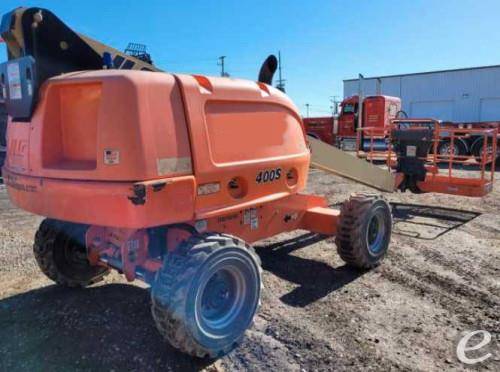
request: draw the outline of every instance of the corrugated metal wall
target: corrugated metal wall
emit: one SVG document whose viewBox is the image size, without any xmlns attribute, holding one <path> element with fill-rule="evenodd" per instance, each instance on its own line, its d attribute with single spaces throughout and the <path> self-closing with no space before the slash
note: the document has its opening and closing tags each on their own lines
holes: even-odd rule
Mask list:
<svg viewBox="0 0 500 372">
<path fill-rule="evenodd" d="M 459 122 L 500 121 L 500 66 L 451 71 L 384 77 L 380 78 L 381 82 L 380 86 L 382 94 L 401 97 L 403 108 L 411 117 L 431 117 L 443 120 Z M 363 80 L 363 95 L 374 95 L 377 91 L 377 80 L 373 78 Z M 344 85 L 344 98 L 358 93 L 358 80 L 345 80 Z"/>
</svg>

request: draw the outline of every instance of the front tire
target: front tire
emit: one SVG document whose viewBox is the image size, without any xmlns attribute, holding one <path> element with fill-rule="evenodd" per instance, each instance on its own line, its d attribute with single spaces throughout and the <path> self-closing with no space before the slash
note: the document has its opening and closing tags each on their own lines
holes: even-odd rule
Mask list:
<svg viewBox="0 0 500 372">
<path fill-rule="evenodd" d="M 67 222 L 59 221 L 51 219 L 45 219 L 40 225 L 35 237 L 33 249 L 36 260 L 42 272 L 49 278 L 58 284 L 69 287 L 84 287 L 93 284 L 102 280 L 105 275 L 109 273 L 109 270 L 103 267 L 90 265 L 87 256 L 85 244 L 85 234 L 88 226 Z"/>
<path fill-rule="evenodd" d="M 218 357 L 227 353 L 239 344 L 247 328 L 251 325 L 260 301 L 261 283 L 260 261 L 251 248 L 241 240 L 227 234 L 212 234 L 194 235 L 185 241 L 174 251 L 168 253 L 163 266 L 158 273 L 152 289 L 152 312 L 157 328 L 172 346 L 188 354 L 199 357 Z"/>
<path fill-rule="evenodd" d="M 390 207 L 387 201 L 380 196 L 369 194 L 354 194 L 342 205 L 336 240 L 337 250 L 339 255 L 348 265 L 365 270 L 377 266 L 382 260 L 386 254 L 389 246 L 392 229 L 392 215 Z"/>
</svg>

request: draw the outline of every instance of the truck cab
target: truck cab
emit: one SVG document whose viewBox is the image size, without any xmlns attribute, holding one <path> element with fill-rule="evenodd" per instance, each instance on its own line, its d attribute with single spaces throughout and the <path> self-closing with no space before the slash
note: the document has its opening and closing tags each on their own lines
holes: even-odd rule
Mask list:
<svg viewBox="0 0 500 372">
<path fill-rule="evenodd" d="M 400 98 L 396 97 L 380 95 L 366 97 L 363 101 L 362 122 L 362 127 L 373 127 L 382 128 L 390 125 L 390 120 L 396 118 L 397 114 L 401 111 L 401 102 Z M 339 125 L 338 136 L 356 136 L 356 131 L 358 127 L 359 96 L 355 95 L 344 99 L 341 104 L 341 113 L 339 117 Z"/>
<path fill-rule="evenodd" d="M 340 105 L 340 114 L 336 117 L 321 117 L 305 118 L 304 123 L 307 134 L 330 144 L 349 150 L 354 150 L 358 126 L 359 97 L 356 95 L 344 99 Z M 362 111 L 363 119 L 361 125 L 363 127 L 368 127 L 383 128 L 389 126 L 392 119 L 396 118 L 401 109 L 401 99 L 397 97 L 379 95 L 364 97 Z"/>
<path fill-rule="evenodd" d="M 337 135 L 341 137 L 344 136 L 355 136 L 356 131 L 358 114 L 359 104 L 359 100 L 358 96 L 351 96 L 343 100 L 340 105 L 340 114 L 338 118 L 338 131 Z"/>
</svg>

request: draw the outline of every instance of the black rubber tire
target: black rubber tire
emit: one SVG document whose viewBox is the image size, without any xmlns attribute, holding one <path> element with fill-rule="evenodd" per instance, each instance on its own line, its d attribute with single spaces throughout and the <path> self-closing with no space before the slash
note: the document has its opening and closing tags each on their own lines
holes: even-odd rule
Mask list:
<svg viewBox="0 0 500 372">
<path fill-rule="evenodd" d="M 151 291 L 152 303 L 152 314 L 158 329 L 172 346 L 187 354 L 202 358 L 207 356 L 211 358 L 219 357 L 229 352 L 241 342 L 245 332 L 252 324 L 254 316 L 260 304 L 260 295 L 262 287 L 260 260 L 251 247 L 240 239 L 225 234 L 208 233 L 193 236 L 184 242 L 174 251 L 167 254 L 162 268 L 158 272 Z M 222 268 L 228 269 L 229 265 L 237 260 L 243 263 L 243 280 L 246 284 L 245 295 L 239 304 L 237 315 L 230 317 L 231 321 L 216 337 L 211 328 L 205 328 L 203 310 L 198 311 L 198 305 L 205 297 L 205 290 L 213 277 L 213 273 Z"/>
<path fill-rule="evenodd" d="M 482 160 L 483 145 L 484 139 L 480 138 L 473 143 L 471 151 L 472 154 L 475 158 L 476 162 L 480 163 Z M 500 142 L 497 142 L 497 155 L 496 160 L 497 162 L 499 158 L 500 160 Z M 489 139 L 487 143 L 489 144 Z"/>
<path fill-rule="evenodd" d="M 354 194 L 342 205 L 336 240 L 337 250 L 340 257 L 349 265 L 361 269 L 369 269 L 378 265 L 387 253 L 390 241 L 392 229 L 392 215 L 390 205 L 382 196 L 373 194 Z M 373 218 L 381 219 L 384 225 L 376 251 L 372 251 L 368 242 L 368 236 Z"/>
<path fill-rule="evenodd" d="M 455 139 L 454 142 L 454 146 L 455 144 L 458 153 L 455 155 L 463 156 L 467 155 L 468 150 L 466 145 L 465 142 L 459 139 Z M 437 149 L 438 155 L 445 156 L 448 154 L 441 154 L 441 149 L 446 145 L 451 145 L 451 141 L 449 140 L 443 140 L 438 143 Z"/>
<path fill-rule="evenodd" d="M 98 282 L 102 280 L 104 276 L 108 274 L 109 270 L 100 266 L 91 266 L 86 258 L 85 237 L 85 233 L 88 227 L 84 225 L 50 219 L 45 219 L 40 225 L 35 237 L 33 249 L 36 260 L 42 272 L 49 278 L 58 284 L 69 287 L 84 287 Z"/>
</svg>

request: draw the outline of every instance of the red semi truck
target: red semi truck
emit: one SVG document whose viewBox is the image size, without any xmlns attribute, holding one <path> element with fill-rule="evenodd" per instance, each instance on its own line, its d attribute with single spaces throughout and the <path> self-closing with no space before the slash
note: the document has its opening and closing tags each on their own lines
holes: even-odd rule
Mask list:
<svg viewBox="0 0 500 372">
<path fill-rule="evenodd" d="M 358 96 L 352 96 L 343 100 L 340 105 L 340 114 L 336 117 L 332 116 L 328 117 L 324 117 L 304 118 L 304 123 L 308 134 L 330 144 L 346 150 L 354 150 L 356 146 L 356 140 L 358 124 L 359 106 L 359 100 Z M 391 119 L 397 118 L 401 111 L 401 100 L 396 97 L 378 95 L 380 96 L 368 96 L 363 101 L 362 114 L 362 127 L 370 127 L 383 128 L 389 126 Z"/>
<path fill-rule="evenodd" d="M 356 138 L 359 125 L 358 115 L 359 111 L 359 97 L 355 95 L 344 99 L 340 105 L 340 114 L 336 116 L 303 118 L 304 124 L 308 134 L 325 142 L 345 150 L 356 150 Z M 382 128 L 389 126 L 392 119 L 401 118 L 407 118 L 406 113 L 401 110 L 401 98 L 379 95 L 364 97 L 361 113 L 362 117 L 361 127 L 365 128 L 369 127 Z M 483 137 L 464 133 L 460 138 L 455 138 L 452 145 L 444 130 L 442 138 L 438 146 L 438 152 L 444 155 L 451 152 L 456 155 L 468 155 L 477 157 L 481 154 L 483 145 Z M 500 128 L 500 122 L 460 123 L 444 122 L 441 127 L 460 128 Z M 365 136 L 363 141 L 361 150 L 367 150 L 371 145 L 375 151 L 384 151 L 387 146 L 387 141 L 383 138 L 370 139 Z"/>
</svg>

